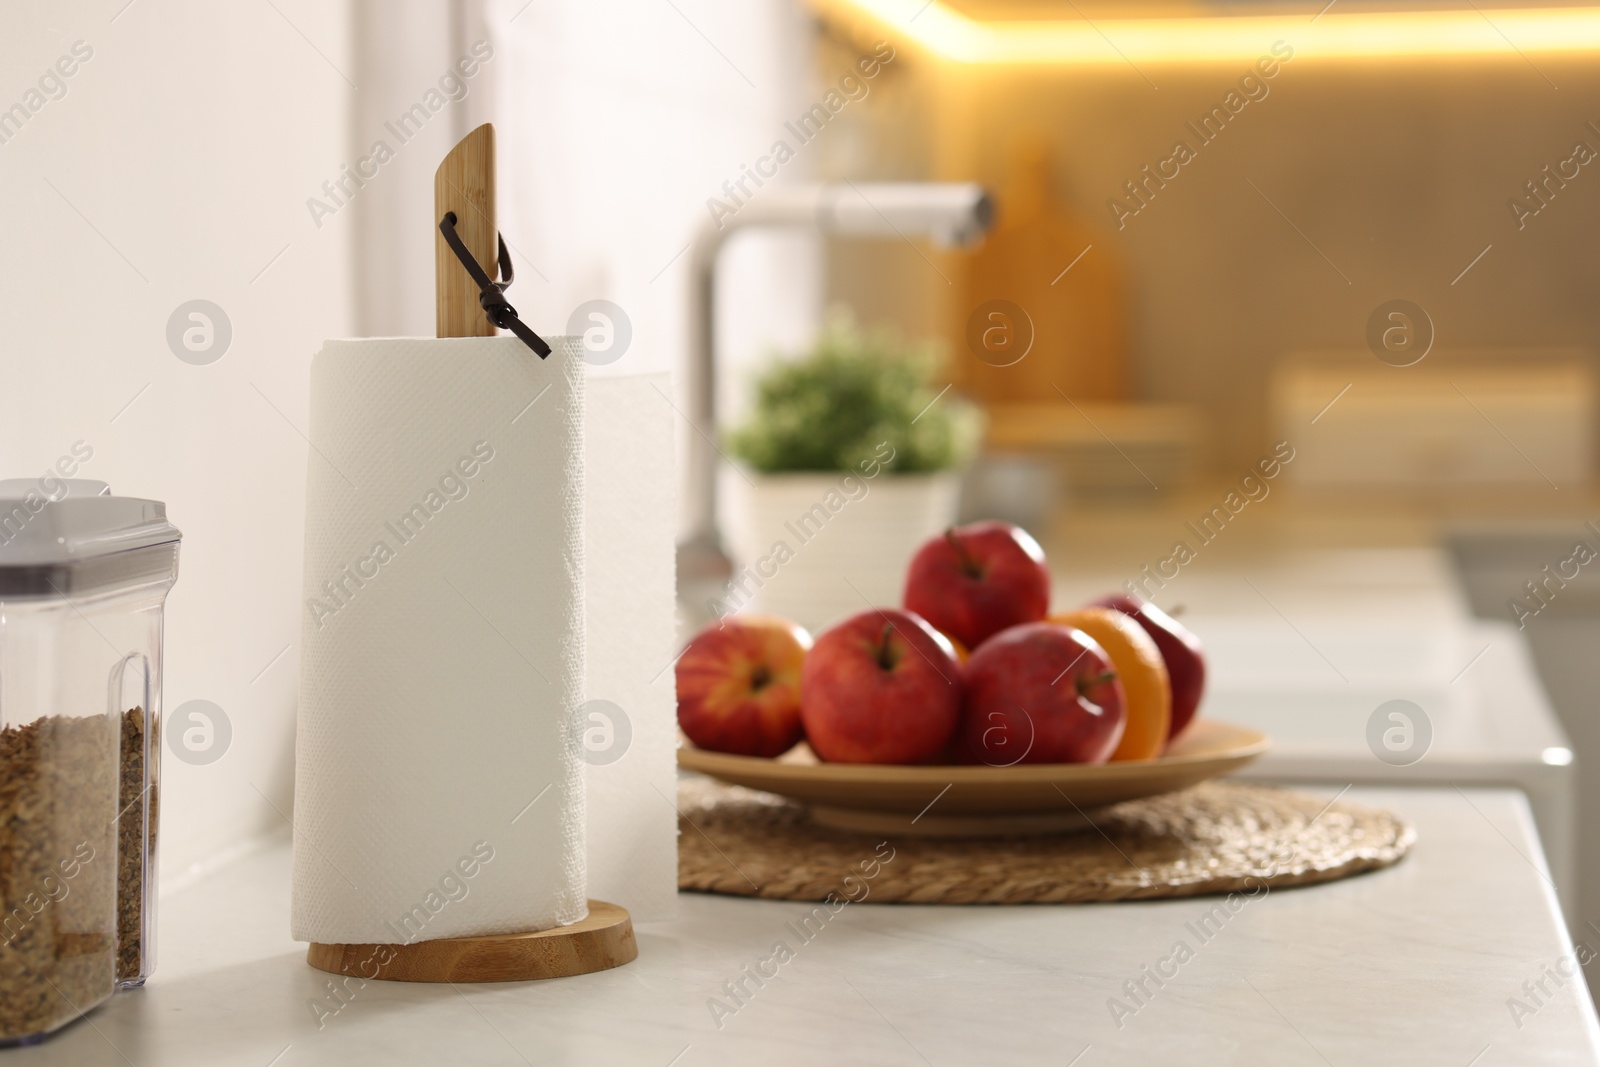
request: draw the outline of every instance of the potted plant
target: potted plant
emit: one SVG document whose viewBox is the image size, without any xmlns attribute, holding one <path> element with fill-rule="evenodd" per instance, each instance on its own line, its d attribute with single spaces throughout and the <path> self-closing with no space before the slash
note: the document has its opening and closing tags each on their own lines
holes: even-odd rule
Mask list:
<svg viewBox="0 0 1600 1067">
<path fill-rule="evenodd" d="M 939 362 L 932 346 L 907 343 L 890 330 L 862 331 L 848 314 L 835 313 L 812 348 L 800 357 L 775 361 L 756 381 L 754 408 L 746 422 L 728 435 L 728 447 L 741 466 L 725 474 L 725 522 L 737 569 L 715 614 L 750 608 L 782 615 L 809 627 L 819 627 L 870 604 L 898 604 L 905 565 L 918 544 L 955 522 L 962 468 L 974 454 L 981 434 L 981 417 L 973 406 L 949 393 L 934 377 Z"/>
</svg>

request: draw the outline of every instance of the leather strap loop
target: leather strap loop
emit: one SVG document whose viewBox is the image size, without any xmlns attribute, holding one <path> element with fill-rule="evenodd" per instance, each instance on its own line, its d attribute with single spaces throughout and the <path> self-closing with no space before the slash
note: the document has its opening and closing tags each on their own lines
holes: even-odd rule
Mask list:
<svg viewBox="0 0 1600 1067">
<path fill-rule="evenodd" d="M 515 308 L 506 300 L 504 292 L 514 279 L 512 264 L 504 238 L 498 235 L 499 272 L 503 281 L 495 282 L 475 259 L 455 230 L 457 218 L 454 212 L 448 212 L 440 222 L 439 228 L 447 243 L 480 291 L 480 303 L 489 322 L 498 328 L 510 330 L 542 358 L 548 357 L 552 350 L 548 344 L 518 318 Z"/>
</svg>

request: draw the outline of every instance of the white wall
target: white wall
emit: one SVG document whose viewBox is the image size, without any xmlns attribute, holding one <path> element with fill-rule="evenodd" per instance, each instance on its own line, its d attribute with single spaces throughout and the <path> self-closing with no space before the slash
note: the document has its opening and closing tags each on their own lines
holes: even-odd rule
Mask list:
<svg viewBox="0 0 1600 1067">
<path fill-rule="evenodd" d="M 629 358 L 641 369 L 672 371 L 684 396 L 689 273 L 684 247 L 709 214 L 705 202 L 784 134 L 783 121 L 805 108 L 809 89 L 812 24 L 800 0 L 735 3 L 728 0 L 646 0 L 528 5 L 526 0 L 491 0 L 484 8 L 486 22 L 509 53 L 501 74 L 501 218 L 520 273 L 509 297 L 535 328 L 564 333 L 571 310 L 586 300 L 603 297 L 619 304 L 633 321 L 634 339 Z M 719 271 L 720 408 L 731 415 L 744 406 L 750 368 L 774 348 L 793 349 L 808 341 L 816 325 L 821 286 L 819 245 L 805 233 L 747 233 L 729 243 Z M 780 172 L 781 183 L 806 180 L 811 161 L 801 157 Z M 691 431 L 679 418 L 679 449 Z"/>
<path fill-rule="evenodd" d="M 165 760 L 163 871 L 165 883 L 247 834 L 284 823 L 262 794 L 287 812 L 295 702 L 308 363 L 321 338 L 351 331 L 347 235 L 336 225 L 314 228 L 304 202 L 346 157 L 344 134 L 350 88 L 333 66 L 347 67 L 348 33 L 344 5 L 295 0 L 229 6 L 182 0 L 106 0 L 86 5 L 8 5 L 0 15 L 0 107 L 16 102 L 78 40 L 94 54 L 0 152 L 0 476 L 36 476 L 80 438 L 95 449 L 81 476 L 108 481 L 116 492 L 164 499 L 185 537 L 167 620 L 166 708 L 200 697 L 221 705 L 233 724 L 231 748 L 210 767 Z M 220 304 L 233 324 L 231 347 L 207 367 L 183 363 L 167 348 L 167 318 L 179 304 L 197 297 Z"/>
<path fill-rule="evenodd" d="M 435 332 L 433 183 L 435 170 L 448 151 L 472 128 L 496 118 L 497 84 L 507 72 L 508 58 L 481 18 L 479 0 L 360 0 L 352 5 L 353 79 L 363 88 L 352 95 L 351 144 L 359 156 L 368 154 L 379 139 L 395 150 L 395 158 L 351 200 L 346 221 L 355 259 L 356 331 L 363 336 L 433 336 Z M 389 127 L 432 89 L 448 102 L 402 144 Z M 452 66 L 466 58 L 475 74 L 439 88 Z M 490 50 L 486 61 L 473 53 L 474 44 Z M 496 130 L 503 139 L 512 131 Z"/>
</svg>

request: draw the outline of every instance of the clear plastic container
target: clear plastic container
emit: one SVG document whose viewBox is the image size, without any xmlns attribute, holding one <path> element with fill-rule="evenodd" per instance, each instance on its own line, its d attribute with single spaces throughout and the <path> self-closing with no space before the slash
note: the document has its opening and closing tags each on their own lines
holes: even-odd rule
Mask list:
<svg viewBox="0 0 1600 1067">
<path fill-rule="evenodd" d="M 30 1043 L 79 1018 L 122 986 L 141 985 L 153 967 L 154 906 L 163 605 L 175 577 L 180 534 L 167 520 L 161 502 L 113 497 L 102 482 L 48 479 L 0 482 L 0 1044 Z"/>
</svg>

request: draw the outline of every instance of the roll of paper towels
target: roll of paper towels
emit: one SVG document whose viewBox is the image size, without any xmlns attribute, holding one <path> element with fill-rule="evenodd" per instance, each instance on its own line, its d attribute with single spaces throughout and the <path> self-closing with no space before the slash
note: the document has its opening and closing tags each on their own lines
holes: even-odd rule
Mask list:
<svg viewBox="0 0 1600 1067">
<path fill-rule="evenodd" d="M 676 677 L 672 667 L 677 653 L 675 560 L 677 506 L 670 377 L 664 373 L 634 373 L 623 367 L 593 367 L 586 385 L 585 484 L 586 699 L 580 719 L 580 751 L 586 763 L 587 867 L 591 897 L 625 905 L 638 922 L 675 918 L 677 871 Z"/>
<path fill-rule="evenodd" d="M 571 717 L 584 695 L 584 372 L 579 338 L 552 338 L 553 355 L 542 361 L 515 337 L 329 341 L 313 363 L 306 527 L 302 675 L 298 725 L 292 932 L 297 939 L 330 943 L 388 943 L 547 929 L 586 916 L 583 764 L 573 743 Z"/>
</svg>

